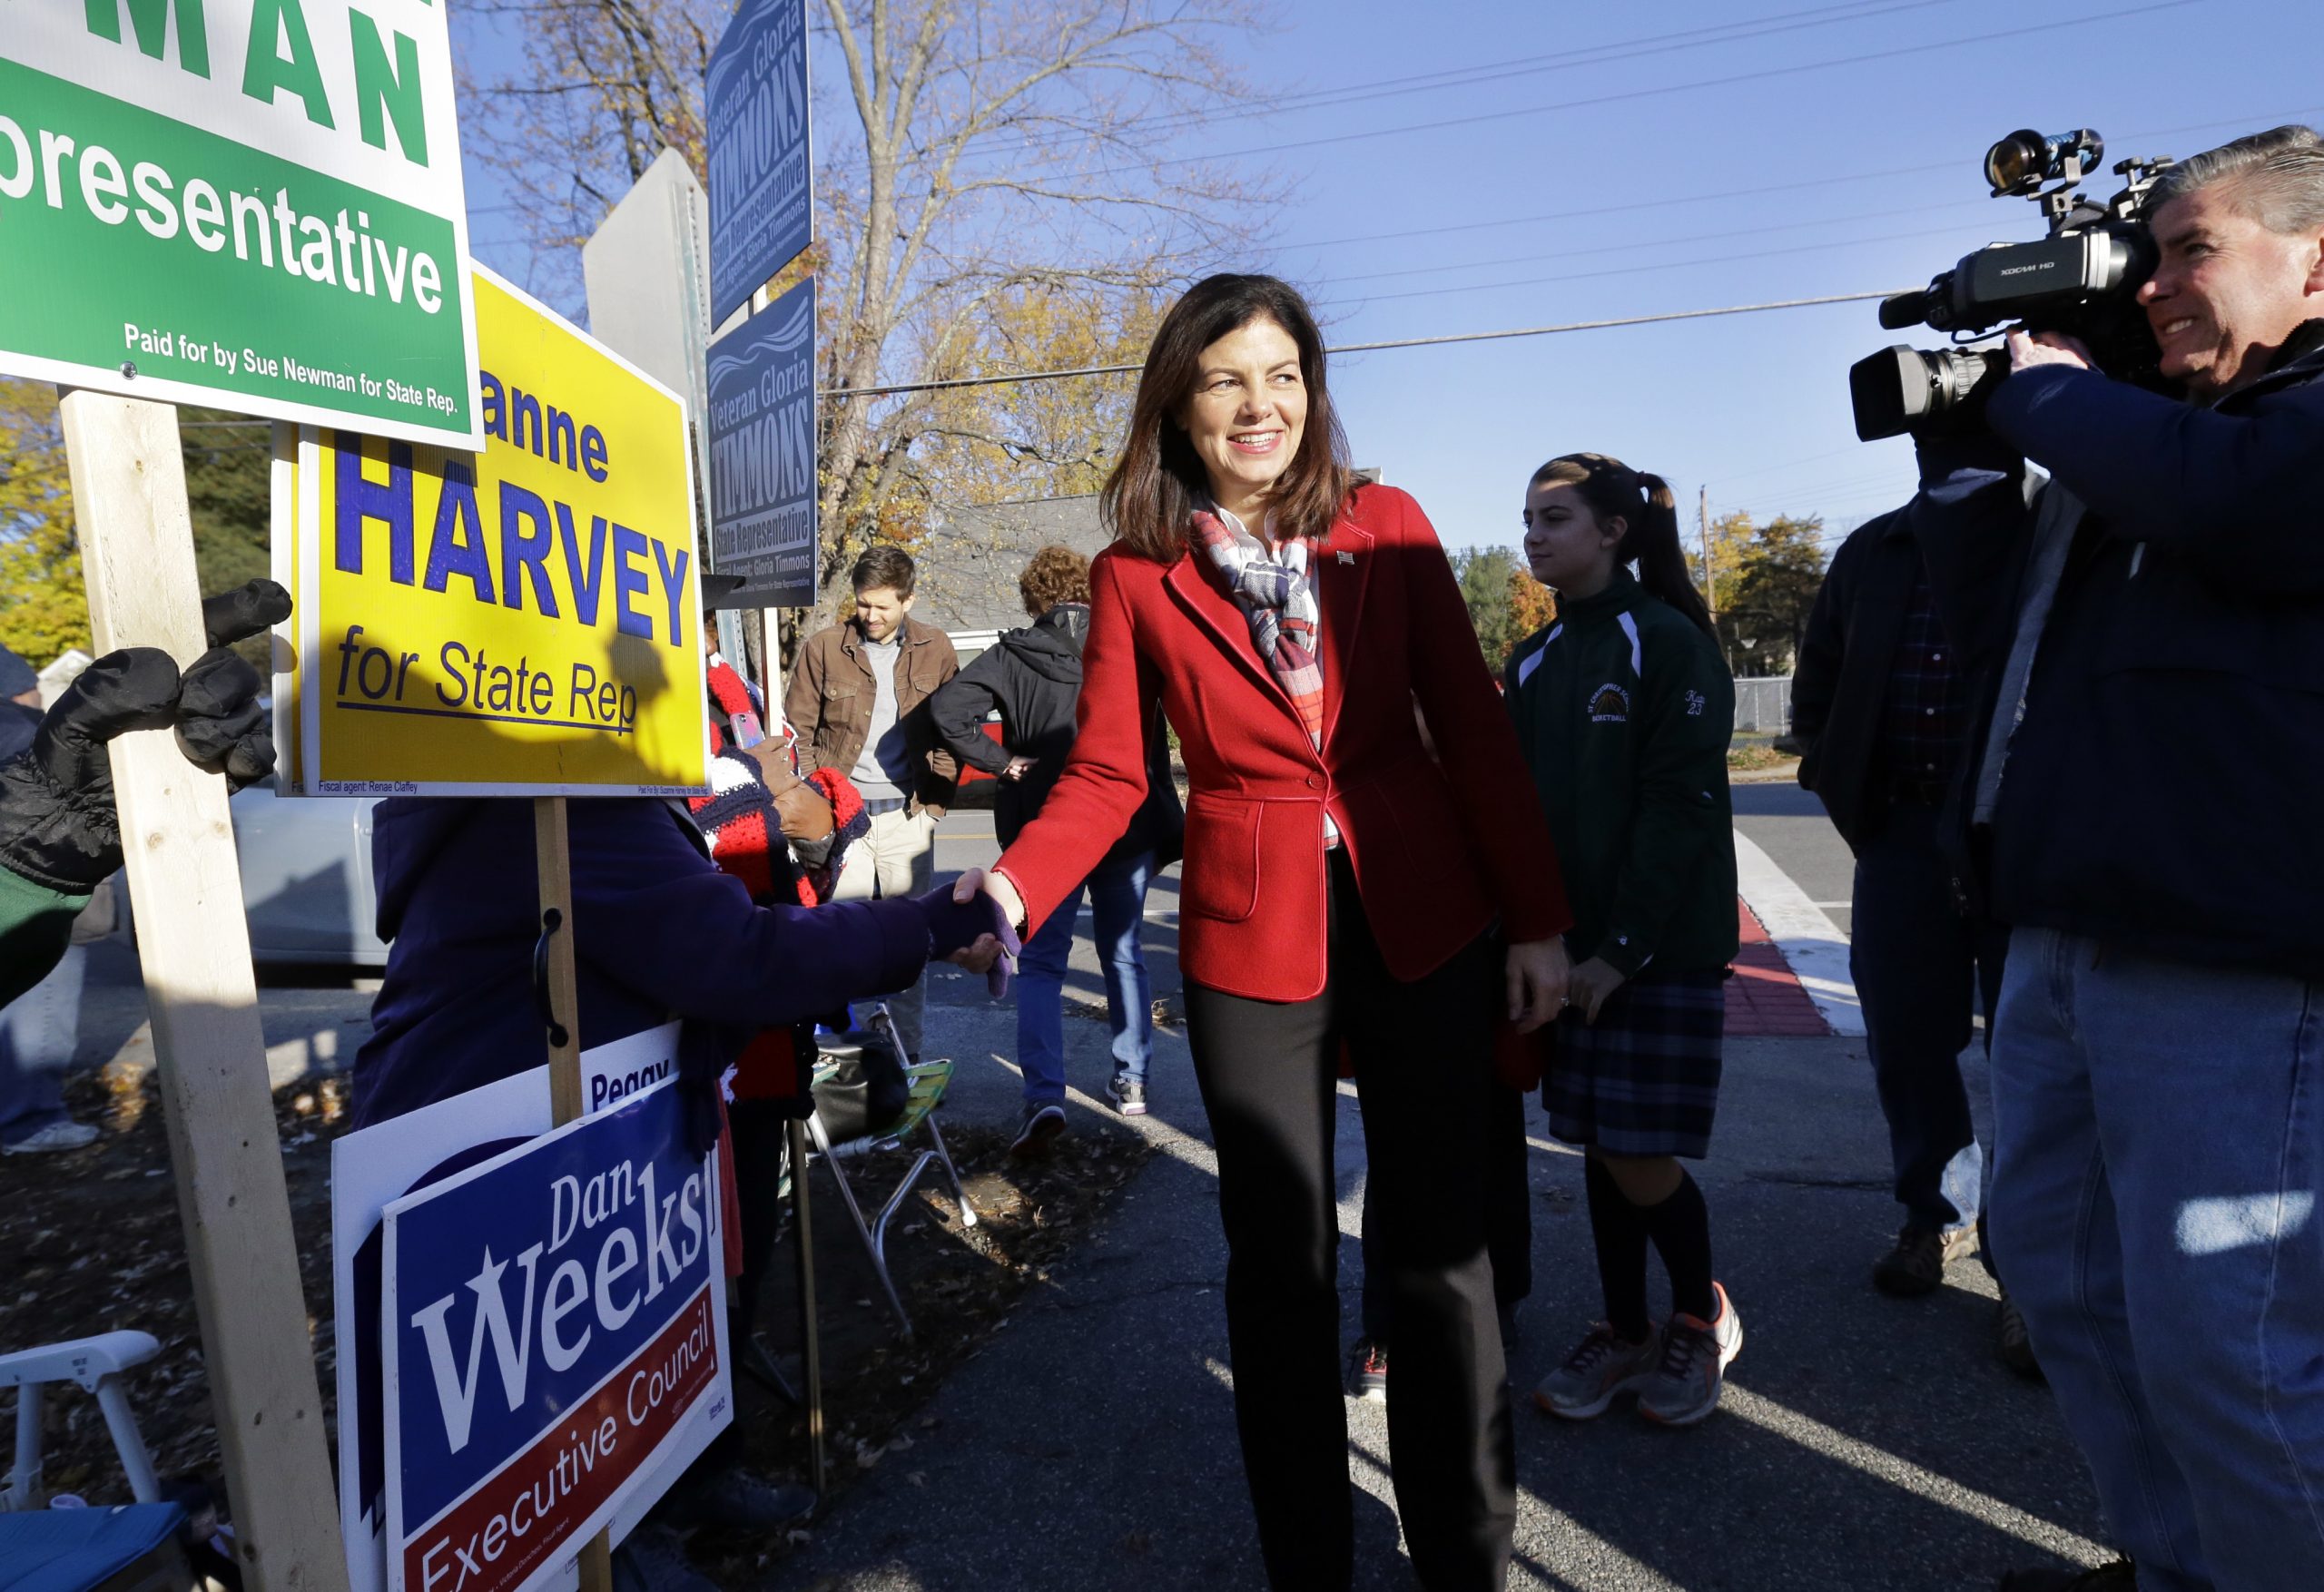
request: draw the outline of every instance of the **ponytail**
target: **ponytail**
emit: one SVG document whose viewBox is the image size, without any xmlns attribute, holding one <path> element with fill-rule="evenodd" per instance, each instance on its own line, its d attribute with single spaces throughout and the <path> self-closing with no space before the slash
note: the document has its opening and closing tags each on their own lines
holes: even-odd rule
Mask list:
<svg viewBox="0 0 2324 1592">
<path fill-rule="evenodd" d="M 1600 522 L 1621 517 L 1627 528 L 1614 553 L 1619 563 L 1636 564 L 1638 583 L 1649 595 L 1674 608 L 1717 642 L 1718 633 L 1706 604 L 1693 584 L 1679 539 L 1675 496 L 1666 482 L 1655 475 L 1633 470 L 1617 459 L 1593 453 L 1578 453 L 1555 457 L 1534 473 L 1531 486 L 1572 486 Z"/>
<path fill-rule="evenodd" d="M 1637 564 L 1639 583 L 1648 593 L 1675 609 L 1717 641 L 1717 631 L 1703 597 L 1692 582 L 1679 538 L 1674 494 L 1666 482 L 1657 476 L 1640 472 L 1636 478 L 1644 500 L 1644 510 L 1630 516 L 1629 529 L 1617 549 L 1617 558 Z"/>
</svg>

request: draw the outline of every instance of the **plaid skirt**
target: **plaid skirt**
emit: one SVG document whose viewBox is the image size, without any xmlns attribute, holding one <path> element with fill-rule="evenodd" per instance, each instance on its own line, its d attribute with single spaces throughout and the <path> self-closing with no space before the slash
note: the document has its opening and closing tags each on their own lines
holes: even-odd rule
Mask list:
<svg viewBox="0 0 2324 1592">
<path fill-rule="evenodd" d="M 1571 1008 L 1558 1019 L 1555 1051 L 1543 1081 L 1542 1096 L 1553 1135 L 1569 1144 L 1596 1146 L 1609 1155 L 1701 1158 L 1707 1155 L 1721 1074 L 1725 972 L 1646 972 L 1623 985 L 1605 1002 L 1593 1026 Z"/>
</svg>

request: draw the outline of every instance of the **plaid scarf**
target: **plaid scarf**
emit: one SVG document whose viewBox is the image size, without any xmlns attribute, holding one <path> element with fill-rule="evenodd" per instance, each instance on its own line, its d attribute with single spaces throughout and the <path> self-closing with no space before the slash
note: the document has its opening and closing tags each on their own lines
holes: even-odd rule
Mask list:
<svg viewBox="0 0 2324 1592">
<path fill-rule="evenodd" d="M 1192 535 L 1230 597 L 1246 614 L 1256 651 L 1292 703 L 1313 742 L 1320 749 L 1323 740 L 1323 681 L 1317 644 L 1320 608 L 1308 575 L 1309 549 L 1305 538 L 1291 538 L 1277 545 L 1273 553 L 1236 517 L 1222 511 L 1195 510 Z"/>
</svg>

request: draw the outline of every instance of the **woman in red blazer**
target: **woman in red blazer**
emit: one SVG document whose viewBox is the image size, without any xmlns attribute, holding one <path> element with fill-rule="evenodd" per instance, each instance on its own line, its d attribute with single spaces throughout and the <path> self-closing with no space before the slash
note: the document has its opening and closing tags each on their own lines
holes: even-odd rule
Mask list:
<svg viewBox="0 0 2324 1592">
<path fill-rule="evenodd" d="M 1145 726 L 1157 700 L 1179 737 L 1190 781 L 1179 926 L 1189 1040 L 1218 1155 L 1222 1214 L 1230 1252 L 1226 1293 L 1238 1424 L 1268 1577 L 1275 1588 L 1346 1588 L 1352 1577 L 1352 1511 L 1338 1368 L 1337 1211 L 1331 1162 L 1337 1063 L 1344 1044 L 1354 1064 L 1397 1339 L 1388 1410 L 1397 1499 L 1414 1568 L 1432 1589 L 1500 1587 L 1513 1527 L 1513 1443 L 1484 1232 L 1482 1186 L 1493 1022 L 1539 1027 L 1563 1003 L 1568 913 L 1541 808 L 1442 548 L 1420 508 L 1401 490 L 1355 485 L 1325 388 L 1325 355 L 1311 313 L 1295 290 L 1270 277 L 1221 275 L 1198 282 L 1167 315 L 1146 359 L 1125 449 L 1103 495 L 1115 543 L 1095 560 L 1077 743 L 1042 812 L 1006 851 L 987 885 L 1010 919 L 1038 926 L 1120 835 L 1146 794 Z M 1443 761 L 1423 748 L 1416 703 Z"/>
</svg>

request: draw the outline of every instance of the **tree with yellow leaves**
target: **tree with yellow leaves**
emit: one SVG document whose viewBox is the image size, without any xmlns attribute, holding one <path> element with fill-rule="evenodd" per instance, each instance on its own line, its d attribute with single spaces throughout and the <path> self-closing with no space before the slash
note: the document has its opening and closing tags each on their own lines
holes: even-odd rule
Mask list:
<svg viewBox="0 0 2324 1592">
<path fill-rule="evenodd" d="M 71 648 L 90 646 L 90 621 L 72 511 L 69 475 L 54 388 L 45 384 L 0 380 L 0 642 L 39 667 Z"/>
</svg>

